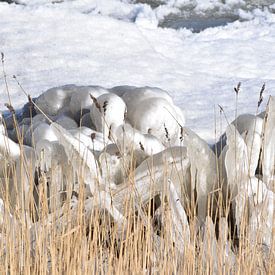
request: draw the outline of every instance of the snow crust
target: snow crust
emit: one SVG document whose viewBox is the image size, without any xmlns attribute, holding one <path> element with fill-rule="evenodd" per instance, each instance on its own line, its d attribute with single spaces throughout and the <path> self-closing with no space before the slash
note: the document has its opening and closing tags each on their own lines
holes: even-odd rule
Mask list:
<svg viewBox="0 0 275 275">
<path fill-rule="evenodd" d="M 269 9 L 238 10 L 240 17 L 245 19 L 244 23 L 239 20 L 222 27 L 209 28 L 199 33 L 194 33 L 186 29 L 176 30 L 158 27 L 159 20 L 171 12 L 177 13 L 185 5 L 192 6 L 192 1 L 168 1 L 154 9 L 149 5 L 130 1 L 106 0 L 102 1 L 90 0 L 61 1 L 31 0 L 19 0 L 23 5 L 0 3 L 0 51 L 5 54 L 5 70 L 12 102 L 15 108 L 21 107 L 28 100 L 12 76 L 15 75 L 25 91 L 35 98 L 48 88 L 69 84 L 86 85 L 100 85 L 108 88 L 119 85 L 152 86 L 167 90 L 173 98 L 175 103 L 185 112 L 186 126 L 191 128 L 202 137 L 211 142 L 223 132 L 226 126 L 225 116 L 220 113 L 217 104 L 222 106 L 228 120 L 232 121 L 235 116 L 235 93 L 233 89 L 240 80 L 242 84 L 238 99 L 238 110 L 242 113 L 249 112 L 255 114 L 261 85 L 266 82 L 266 90 L 260 110 L 264 109 L 269 94 L 275 95 L 275 15 L 271 12 L 274 8 L 271 4 Z M 218 1 L 199 0 L 193 8 L 204 14 L 212 10 L 209 5 L 222 6 L 228 9 L 242 1 L 228 0 L 223 5 Z M 5 110 L 4 104 L 8 101 L 3 73 L 0 73 L 0 110 Z"/>
</svg>

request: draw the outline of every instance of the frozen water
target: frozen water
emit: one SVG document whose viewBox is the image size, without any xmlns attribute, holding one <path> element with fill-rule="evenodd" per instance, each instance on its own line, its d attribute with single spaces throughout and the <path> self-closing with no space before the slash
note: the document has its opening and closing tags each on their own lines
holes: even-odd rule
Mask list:
<svg viewBox="0 0 275 275">
<path fill-rule="evenodd" d="M 174 15 L 170 15 L 165 18 L 160 24 L 161 27 L 165 27 L 177 29 L 183 28 L 190 29 L 194 32 L 199 32 L 205 29 L 212 27 L 220 26 L 224 26 L 235 21 L 239 19 L 239 17 L 233 15 L 229 16 L 225 16 L 205 17 L 195 16 L 188 18 L 186 18 Z"/>
<path fill-rule="evenodd" d="M 177 0 L 151 1 L 141 0 L 140 3 L 149 4 L 156 13 L 160 22 L 159 25 L 163 27 L 176 28 L 174 29 L 185 28 L 190 29 L 194 32 L 199 32 L 210 27 L 223 26 L 238 20 L 242 21 L 252 17 L 254 9 L 267 10 L 274 13 L 274 0 L 217 0 L 213 1 L 207 0 L 200 0 L 196 1 L 192 0 Z"/>
</svg>

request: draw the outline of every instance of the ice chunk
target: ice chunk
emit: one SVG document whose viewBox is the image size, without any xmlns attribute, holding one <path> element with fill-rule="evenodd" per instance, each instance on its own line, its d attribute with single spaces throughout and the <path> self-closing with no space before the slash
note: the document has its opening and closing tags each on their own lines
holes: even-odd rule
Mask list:
<svg viewBox="0 0 275 275">
<path fill-rule="evenodd" d="M 260 151 L 262 144 L 262 139 L 261 134 L 262 136 L 263 119 L 259 116 L 248 114 L 242 114 L 237 117 L 231 124 L 237 129 L 238 133 L 242 136 L 245 143 L 247 147 L 249 170 L 249 175 L 254 177 L 259 161 Z M 225 145 L 227 141 L 227 136 L 225 132 L 221 137 L 218 143 L 213 147 L 214 152 L 216 149 L 219 156 Z"/>
<path fill-rule="evenodd" d="M 230 189 L 231 197 L 233 200 L 233 212 L 239 233 L 242 225 L 248 224 L 250 228 L 250 232 L 252 240 L 256 241 L 256 237 L 259 232 L 263 233 L 262 236 L 265 244 L 270 245 L 272 232 L 274 209 L 274 194 L 272 191 L 268 190 L 264 182 L 255 177 L 250 177 L 248 169 L 248 152 L 246 144 L 242 137 L 233 125 L 229 125 L 226 131 L 227 136 L 228 148 L 225 158 L 225 165 L 227 174 L 228 184 Z"/>
</svg>

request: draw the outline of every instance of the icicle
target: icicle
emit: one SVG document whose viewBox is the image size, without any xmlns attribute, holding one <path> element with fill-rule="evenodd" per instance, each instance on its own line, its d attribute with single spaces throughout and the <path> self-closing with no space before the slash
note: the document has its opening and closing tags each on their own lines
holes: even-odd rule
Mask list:
<svg viewBox="0 0 275 275">
<path fill-rule="evenodd" d="M 198 217 L 201 223 L 203 223 L 207 214 L 207 202 L 208 198 L 217 187 L 217 172 L 216 163 L 217 159 L 213 152 L 208 145 L 208 144 L 192 131 L 190 129 L 183 127 L 184 137 L 184 144 L 186 144 L 187 150 L 187 154 L 190 160 L 191 164 L 191 187 L 193 192 L 196 188 L 197 195 L 198 211 Z"/>
<path fill-rule="evenodd" d="M 171 180 L 175 187 L 176 191 L 180 196 L 182 205 L 189 206 L 190 200 L 189 193 L 190 195 L 190 175 L 189 171 L 190 167 L 190 162 L 187 156 L 187 151 L 185 147 L 172 147 L 150 157 L 145 160 L 136 168 L 134 177 L 135 181 L 135 189 L 138 190 L 138 196 L 142 197 L 142 201 L 143 203 L 150 198 L 152 192 L 154 192 L 153 196 L 157 194 L 164 191 L 164 184 L 167 180 Z"/>
<path fill-rule="evenodd" d="M 26 146 L 22 146 L 20 150 L 14 154 L 6 155 L 10 152 L 6 152 L 4 161 L 0 161 L 2 165 L 3 163 L 3 167 L 0 167 L 0 173 L 1 185 L 2 187 L 0 191 L 1 194 L 8 195 L 9 199 L 10 205 L 13 210 L 18 206 L 20 210 L 28 210 L 29 204 L 29 200 L 31 197 L 30 190 L 30 186 L 34 185 L 35 161 L 35 154 L 33 148 Z M 18 147 L 20 146 L 16 144 Z"/>
<path fill-rule="evenodd" d="M 263 153 L 262 164 L 263 176 L 263 180 L 267 185 L 270 188 L 274 188 L 275 180 L 275 97 L 270 97 L 267 109 L 266 117 L 266 121 L 264 127 L 264 136 Z"/>
<path fill-rule="evenodd" d="M 119 184 L 123 182 L 124 176 L 126 176 L 126 171 L 124 171 L 123 161 L 121 157 L 121 156 L 114 155 L 108 154 L 109 153 L 103 151 L 100 155 L 99 158 L 100 165 L 102 173 L 102 177 L 105 181 L 107 186 L 110 185 L 111 188 L 114 188 L 113 183 L 115 184 Z"/>
<path fill-rule="evenodd" d="M 6 133 L 5 126 L 4 128 L 3 121 L 3 117 L 1 113 L 0 114 L 0 135 L 5 135 Z"/>
<path fill-rule="evenodd" d="M 212 220 L 209 216 L 207 216 L 205 222 L 204 229 L 203 242 L 202 247 L 203 245 L 202 257 L 204 268 L 203 270 L 208 270 L 210 274 L 219 274 L 218 271 L 218 256 L 217 251 L 218 245 L 215 232 L 215 227 Z"/>
<path fill-rule="evenodd" d="M 263 124 L 263 119 L 259 117 L 249 114 L 243 114 L 239 116 L 232 123 L 236 128 L 239 133 L 243 138 L 247 146 L 248 162 L 249 174 L 250 176 L 254 176 L 257 168 L 259 159 L 261 144 L 261 135 Z"/>
<path fill-rule="evenodd" d="M 233 269 L 236 260 L 234 254 L 227 239 L 228 230 L 228 226 L 226 218 L 222 218 L 219 222 L 219 237 L 217 241 L 215 226 L 211 218 L 207 215 L 204 226 L 203 239 L 203 253 L 202 251 L 203 262 L 205 269 L 203 270 L 208 270 L 210 274 L 226 274 L 228 271 Z"/>
<path fill-rule="evenodd" d="M 239 190 L 243 189 L 243 187 L 247 186 L 249 180 L 248 171 L 248 158 L 247 147 L 243 139 L 235 127 L 231 124 L 226 128 L 227 141 L 228 149 L 225 156 L 225 164 L 227 176 L 227 180 L 228 186 L 230 193 L 230 199 L 233 199 L 233 204 L 234 214 L 238 228 L 240 229 L 241 222 L 243 217 L 246 205 L 247 195 Z"/>
<path fill-rule="evenodd" d="M 233 125 L 227 127 L 226 135 L 227 134 L 228 149 L 225 158 L 225 163 L 228 181 L 233 200 L 235 218 L 239 231 L 243 221 L 249 224 L 251 240 L 256 242 L 256 237 L 259 232 L 261 232 L 265 243 L 270 247 L 273 226 L 274 204 L 274 193 L 268 190 L 265 183 L 255 177 L 249 177 L 248 172 L 248 158 L 247 147 L 243 139 Z M 247 220 L 244 220 L 245 214 Z"/>
<path fill-rule="evenodd" d="M 233 197 L 237 195 L 238 191 L 238 186 L 240 186 L 248 181 L 248 157 L 247 146 L 241 136 L 237 130 L 233 125 L 229 125 L 226 130 L 227 140 L 228 149 L 225 156 L 225 164 L 227 175 L 228 184 L 230 188 L 231 194 Z"/>
<path fill-rule="evenodd" d="M 181 197 L 179 196 L 173 183 L 170 179 L 169 181 L 168 179 L 169 199 L 172 215 L 172 219 L 173 225 L 172 230 L 175 231 L 173 235 L 174 235 L 175 239 L 175 244 L 178 249 L 181 253 L 184 253 L 184 249 L 185 245 L 189 243 L 190 239 L 190 231 L 187 216 L 183 207 L 180 201 L 181 201 Z"/>
<path fill-rule="evenodd" d="M 271 249 L 272 239 L 274 225 L 273 221 L 274 221 L 275 208 L 274 207 L 275 200 L 275 196 L 273 192 L 269 190 L 263 182 L 258 179 L 254 177 L 250 181 L 247 187 L 248 187 L 244 192 L 248 193 L 249 201 L 249 212 L 250 216 L 249 217 L 250 237 L 253 242 L 258 242 L 257 237 L 262 239 L 260 240 Z"/>
<path fill-rule="evenodd" d="M 236 261 L 236 257 L 234 253 L 231 248 L 231 244 L 229 240 L 228 239 L 228 232 L 229 234 L 228 227 L 228 223 L 226 218 L 222 216 L 219 220 L 219 232 L 218 245 L 217 247 L 218 251 L 218 255 L 217 255 L 219 263 L 219 268 L 222 272 L 224 275 L 228 269 L 233 269 L 234 265 Z"/>
<path fill-rule="evenodd" d="M 61 126 L 55 123 L 51 123 L 51 127 L 58 138 L 59 142 L 63 145 L 68 158 L 72 165 L 74 169 L 78 174 L 79 176 L 83 177 L 84 182 L 89 185 L 92 193 L 95 191 L 95 181 L 97 178 L 101 183 L 101 177 L 98 171 L 98 168 L 93 153 L 81 142 L 75 138 L 67 131 Z"/>
<path fill-rule="evenodd" d="M 0 198 L 0 230 L 1 232 L 1 228 L 4 221 L 4 218 L 5 212 L 3 200 Z"/>
</svg>

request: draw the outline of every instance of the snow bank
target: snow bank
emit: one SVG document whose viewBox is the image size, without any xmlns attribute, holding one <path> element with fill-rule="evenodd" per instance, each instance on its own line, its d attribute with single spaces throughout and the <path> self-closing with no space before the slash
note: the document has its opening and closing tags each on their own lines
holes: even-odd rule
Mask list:
<svg viewBox="0 0 275 275">
<path fill-rule="evenodd" d="M 25 6 L 0 3 L 0 51 L 5 52 L 5 68 L 13 107 L 21 107 L 27 99 L 12 77 L 15 74 L 25 90 L 34 97 L 40 94 L 48 88 L 71 83 L 81 85 L 100 85 L 106 87 L 112 87 L 118 85 L 153 86 L 168 90 L 177 105 L 185 111 L 186 125 L 208 141 L 213 141 L 215 134 L 215 113 L 214 106 L 221 105 L 230 121 L 235 118 L 235 95 L 233 88 L 240 80 L 242 84 L 237 107 L 243 112 L 255 113 L 259 91 L 263 83 L 266 83 L 267 93 L 273 95 L 275 90 L 274 61 L 275 43 L 275 14 L 263 16 L 256 14 L 251 21 L 243 22 L 235 22 L 224 27 L 210 28 L 196 35 L 189 31 L 157 28 L 153 20 L 150 16 L 152 8 L 147 5 L 116 1 L 78 1 L 39 5 L 31 1 Z M 4 109 L 4 103 L 8 102 L 3 74 L 0 74 L 0 110 Z M 226 123 L 216 108 L 217 136 L 224 131 Z M 134 20 L 130 19 L 134 10 L 139 11 Z M 149 24 L 151 18 L 153 23 Z"/>
</svg>

